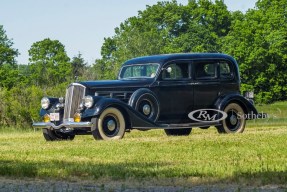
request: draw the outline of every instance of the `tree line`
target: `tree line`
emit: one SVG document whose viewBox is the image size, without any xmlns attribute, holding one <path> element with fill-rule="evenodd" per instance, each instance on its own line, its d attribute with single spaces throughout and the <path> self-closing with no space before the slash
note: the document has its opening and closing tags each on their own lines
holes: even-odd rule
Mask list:
<svg viewBox="0 0 287 192">
<path fill-rule="evenodd" d="M 67 85 L 72 82 L 78 80 L 115 79 L 118 71 L 123 62 L 134 57 L 148 55 L 172 53 L 207 52 L 219 52 L 228 54 L 234 57 L 239 62 L 242 85 L 241 91 L 254 90 L 257 103 L 268 103 L 287 99 L 287 89 L 286 85 L 287 77 L 287 0 L 258 0 L 255 7 L 244 13 L 238 11 L 232 12 L 228 10 L 223 0 L 189 0 L 187 5 L 181 5 L 174 1 L 163 1 L 151 6 L 147 6 L 145 10 L 139 11 L 137 16 L 128 18 L 116 28 L 114 36 L 105 38 L 101 50 L 102 59 L 98 59 L 91 65 L 87 64 L 80 53 L 72 58 L 68 57 L 63 44 L 57 40 L 46 39 L 33 43 L 29 51 L 29 64 L 17 64 L 16 59 L 19 54 L 18 50 L 14 48 L 12 40 L 7 37 L 4 27 L 0 25 L 0 124 L 12 126 L 30 126 L 32 120 L 38 118 L 39 102 L 43 95 L 63 96 Z"/>
</svg>

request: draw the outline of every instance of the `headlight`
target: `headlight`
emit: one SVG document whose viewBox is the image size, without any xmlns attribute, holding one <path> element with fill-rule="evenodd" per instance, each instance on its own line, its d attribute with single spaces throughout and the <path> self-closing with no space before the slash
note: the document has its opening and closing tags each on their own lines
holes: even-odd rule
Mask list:
<svg viewBox="0 0 287 192">
<path fill-rule="evenodd" d="M 50 104 L 50 102 L 49 98 L 45 97 L 44 96 L 41 100 L 41 107 L 44 109 L 48 109 Z"/>
<path fill-rule="evenodd" d="M 87 96 L 85 97 L 84 98 L 84 106 L 88 108 L 91 108 L 93 106 L 94 102 L 93 97 L 91 96 Z"/>
</svg>

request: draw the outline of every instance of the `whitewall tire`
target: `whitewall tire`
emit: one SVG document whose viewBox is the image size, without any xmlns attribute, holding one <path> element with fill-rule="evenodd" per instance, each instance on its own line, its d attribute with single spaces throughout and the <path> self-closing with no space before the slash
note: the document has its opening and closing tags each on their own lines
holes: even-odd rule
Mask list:
<svg viewBox="0 0 287 192">
<path fill-rule="evenodd" d="M 97 140 L 117 140 L 123 138 L 124 135 L 126 130 L 126 124 L 125 119 L 122 113 L 119 109 L 112 107 L 108 107 L 110 108 L 105 109 L 98 118 L 93 118 L 92 121 L 93 125 L 92 129 L 92 133 L 93 137 Z"/>
</svg>

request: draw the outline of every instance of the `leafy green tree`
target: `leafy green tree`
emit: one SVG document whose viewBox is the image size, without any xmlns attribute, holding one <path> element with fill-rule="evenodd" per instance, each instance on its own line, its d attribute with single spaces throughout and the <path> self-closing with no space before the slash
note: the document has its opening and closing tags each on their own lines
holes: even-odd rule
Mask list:
<svg viewBox="0 0 287 192">
<path fill-rule="evenodd" d="M 70 81 L 72 74 L 72 66 L 70 62 L 70 58 L 67 56 L 64 45 L 57 40 L 52 40 L 48 38 L 41 41 L 34 43 L 31 47 L 29 51 L 30 70 L 31 76 L 31 80 L 33 84 L 38 85 L 44 87 L 56 85 L 62 82 Z"/>
<path fill-rule="evenodd" d="M 75 78 L 82 77 L 84 74 L 85 68 L 87 65 L 87 64 L 83 58 L 82 59 L 82 54 L 80 53 L 78 53 L 78 55 L 73 57 L 71 63 L 73 69 L 72 74 L 73 72 L 73 77 Z"/>
<path fill-rule="evenodd" d="M 16 85 L 21 80 L 19 75 L 18 74 L 18 69 L 13 66 L 9 64 L 3 64 L 0 68 L 0 85 L 1 87 L 5 87 L 9 89 Z"/>
<path fill-rule="evenodd" d="M 4 65 L 2 64 L 7 64 L 14 65 L 16 64 L 16 60 L 15 59 L 19 54 L 18 50 L 12 47 L 13 45 L 13 44 L 12 40 L 7 37 L 6 32 L 3 27 L 4 26 L 0 25 L 0 66 Z"/>
<path fill-rule="evenodd" d="M 193 20 L 194 20 L 199 24 L 203 26 L 209 30 L 212 34 L 209 35 L 215 35 L 219 37 L 221 37 L 227 35 L 230 29 L 231 21 L 231 14 L 228 10 L 223 0 L 217 0 L 213 3 L 212 1 L 208 0 L 189 0 L 188 6 L 187 6 L 190 10 Z"/>
<path fill-rule="evenodd" d="M 257 96 L 257 100 L 264 103 L 287 99 L 287 89 L 286 85 L 287 81 L 287 32 L 287 1 L 283 0 L 272 1 L 266 0 L 259 0 L 256 5 L 256 9 L 250 9 L 242 18 L 242 15 L 237 13 L 233 16 L 232 29 L 222 42 L 222 47 L 223 51 L 236 57 L 240 65 L 241 75 L 243 87 L 253 88 Z"/>
<path fill-rule="evenodd" d="M 16 62 L 16 58 L 19 54 L 18 50 L 12 47 L 14 45 L 13 44 L 12 40 L 7 37 L 6 32 L 3 27 L 4 26 L 0 25 L 0 87 L 5 87 L 9 88 L 13 87 L 18 80 L 18 74 Z"/>
<path fill-rule="evenodd" d="M 169 2 L 165 1 L 152 6 L 147 6 L 146 10 L 138 12 L 138 16 L 129 18 L 115 29 L 115 35 L 110 38 L 106 38 L 101 51 L 102 59 L 96 61 L 95 69 L 100 78 L 110 79 L 115 78 L 121 64 L 128 59 L 139 56 L 179 52 L 219 52 L 220 48 L 218 43 L 220 39 L 228 33 L 231 25 L 231 15 L 223 1 L 224 0 L 216 0 L 215 3 L 208 0 L 190 0 L 188 5 L 184 6 L 174 1 Z"/>
</svg>

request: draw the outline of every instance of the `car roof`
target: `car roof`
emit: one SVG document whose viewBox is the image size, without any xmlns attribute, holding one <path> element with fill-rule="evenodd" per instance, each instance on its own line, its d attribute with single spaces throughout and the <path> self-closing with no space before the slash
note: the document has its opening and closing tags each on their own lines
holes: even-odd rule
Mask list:
<svg viewBox="0 0 287 192">
<path fill-rule="evenodd" d="M 149 56 L 139 57 L 132 59 L 129 60 L 124 63 L 124 65 L 138 64 L 145 63 L 156 63 L 163 64 L 169 61 L 178 60 L 182 60 L 203 59 L 226 59 L 236 63 L 236 61 L 230 56 L 225 54 L 219 53 L 176 53 L 174 54 L 169 54 L 155 55 Z"/>
</svg>

